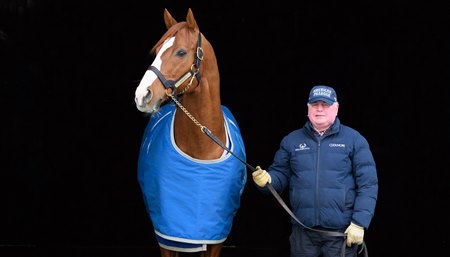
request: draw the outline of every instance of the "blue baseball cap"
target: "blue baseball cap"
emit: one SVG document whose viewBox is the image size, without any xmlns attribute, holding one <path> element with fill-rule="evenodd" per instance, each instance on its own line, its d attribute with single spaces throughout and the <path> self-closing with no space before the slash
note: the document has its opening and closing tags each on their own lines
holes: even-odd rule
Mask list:
<svg viewBox="0 0 450 257">
<path fill-rule="evenodd" d="M 337 102 L 337 97 L 336 93 L 334 89 L 328 86 L 322 85 L 317 85 L 312 88 L 309 95 L 308 103 L 312 104 L 313 103 L 320 100 L 330 105 L 331 105 L 336 102 Z"/>
</svg>

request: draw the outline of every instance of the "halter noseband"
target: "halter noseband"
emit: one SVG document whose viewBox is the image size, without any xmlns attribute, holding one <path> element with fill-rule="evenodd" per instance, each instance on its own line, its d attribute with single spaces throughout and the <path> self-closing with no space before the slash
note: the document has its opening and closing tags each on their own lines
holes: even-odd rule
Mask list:
<svg viewBox="0 0 450 257">
<path fill-rule="evenodd" d="M 165 88 L 166 89 L 172 89 L 172 96 L 176 97 L 181 95 L 185 93 L 192 83 L 194 78 L 197 78 L 197 82 L 200 83 L 200 76 L 199 67 L 200 63 L 203 59 L 203 50 L 201 47 L 201 34 L 199 31 L 195 59 L 194 57 L 194 62 L 191 66 L 189 70 L 177 80 L 167 80 L 161 72 L 155 67 L 151 65 L 148 69 L 153 71 L 157 76 Z M 176 89 L 186 81 L 190 77 L 192 77 L 187 87 L 180 93 L 176 95 L 175 93 Z"/>
</svg>

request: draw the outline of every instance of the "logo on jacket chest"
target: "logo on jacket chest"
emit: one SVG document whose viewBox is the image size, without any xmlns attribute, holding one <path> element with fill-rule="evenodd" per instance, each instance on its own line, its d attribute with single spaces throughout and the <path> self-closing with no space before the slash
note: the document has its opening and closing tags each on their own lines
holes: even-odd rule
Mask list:
<svg viewBox="0 0 450 257">
<path fill-rule="evenodd" d="M 295 151 L 301 151 L 308 150 L 311 148 L 305 143 L 300 143 L 298 147 L 299 148 L 295 148 Z"/>
<path fill-rule="evenodd" d="M 341 143 L 331 143 L 330 142 L 329 147 L 334 148 L 332 147 L 345 148 L 345 144 Z"/>
</svg>

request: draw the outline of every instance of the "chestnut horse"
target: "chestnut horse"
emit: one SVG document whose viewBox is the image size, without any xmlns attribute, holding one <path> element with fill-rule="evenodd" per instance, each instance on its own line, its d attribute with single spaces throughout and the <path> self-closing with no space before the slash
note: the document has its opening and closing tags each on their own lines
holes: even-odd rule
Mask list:
<svg viewBox="0 0 450 257">
<path fill-rule="evenodd" d="M 191 9 L 189 9 L 185 21 L 177 22 L 165 8 L 164 19 L 167 31 L 150 51 L 157 56 L 144 75 L 135 93 L 135 102 L 139 111 L 151 114 L 150 119 L 143 136 L 138 163 L 138 178 L 143 195 L 144 202 L 153 225 L 155 236 L 160 247 L 161 257 L 177 257 L 183 252 L 198 252 L 201 257 L 219 257 L 223 244 L 230 232 L 233 220 L 240 205 L 240 200 L 247 178 L 245 164 L 237 159 L 245 160 L 245 149 L 237 122 L 227 107 L 221 104 L 220 95 L 220 79 L 217 61 L 212 45 L 200 31 Z M 216 142 L 204 133 L 205 128 L 215 136 Z"/>
</svg>

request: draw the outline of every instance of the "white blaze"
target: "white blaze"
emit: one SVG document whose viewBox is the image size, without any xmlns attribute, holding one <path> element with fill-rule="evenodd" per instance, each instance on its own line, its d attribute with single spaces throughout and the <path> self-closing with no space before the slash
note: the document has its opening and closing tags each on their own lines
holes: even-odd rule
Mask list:
<svg viewBox="0 0 450 257">
<path fill-rule="evenodd" d="M 147 70 L 144 75 L 140 82 L 139 86 L 136 88 L 135 95 L 135 100 L 137 105 L 141 106 L 143 105 L 143 101 L 144 97 L 148 94 L 148 88 L 157 78 L 156 74 L 152 71 L 151 70 Z M 162 54 L 170 47 L 174 44 L 175 37 L 171 37 L 163 43 L 163 45 L 151 65 L 155 67 L 159 70 L 160 70 L 162 61 L 161 58 Z"/>
</svg>

